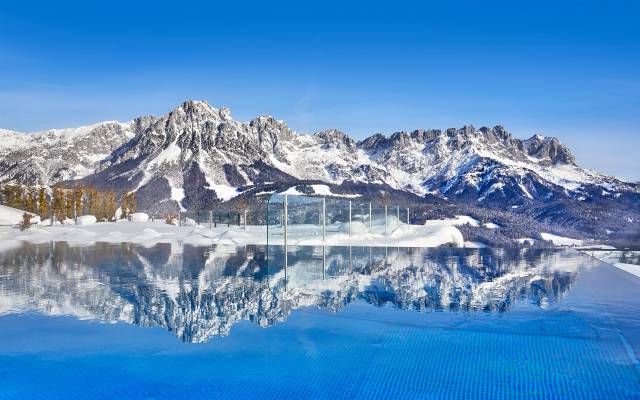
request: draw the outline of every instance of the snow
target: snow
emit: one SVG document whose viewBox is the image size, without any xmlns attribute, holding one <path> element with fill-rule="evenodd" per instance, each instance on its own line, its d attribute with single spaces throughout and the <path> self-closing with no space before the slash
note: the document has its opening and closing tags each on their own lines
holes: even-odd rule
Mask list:
<svg viewBox="0 0 640 400">
<path fill-rule="evenodd" d="M 321 184 L 315 184 L 311 186 L 315 194 L 319 195 L 328 196 L 348 198 L 357 198 L 361 196 L 362 195 L 356 194 L 337 194 L 332 192 L 329 186 Z"/>
<path fill-rule="evenodd" d="M 485 248 L 487 247 L 484 243 L 472 241 L 465 241 L 464 243 L 464 247 L 467 248 Z"/>
<path fill-rule="evenodd" d="M 547 233 L 541 233 L 542 238 L 547 241 L 551 241 L 554 245 L 563 246 L 579 246 L 583 244 L 582 240 L 559 236 Z"/>
<path fill-rule="evenodd" d="M 30 139 L 30 135 L 22 133 L 4 129 L 0 129 L 0 151 L 5 149 L 10 150 L 26 145 Z"/>
<path fill-rule="evenodd" d="M 625 263 L 618 263 L 620 262 L 612 264 L 616 267 L 624 271 L 632 274 L 636 276 L 640 277 L 640 265 L 631 264 Z"/>
<path fill-rule="evenodd" d="M 287 244 L 304 245 L 323 245 L 340 246 L 363 245 L 377 247 L 393 246 L 410 247 L 435 247 L 449 244 L 455 247 L 463 247 L 464 241 L 462 234 L 458 229 L 452 226 L 441 225 L 437 226 L 413 226 L 397 228 L 387 235 L 376 233 L 354 233 L 350 236 L 346 233 L 328 235 L 324 242 L 321 237 L 305 239 L 288 238 Z"/>
<path fill-rule="evenodd" d="M 25 211 L 2 205 L 0 205 L 0 225 L 15 225 L 21 222 L 22 216 L 25 212 Z"/>
<path fill-rule="evenodd" d="M 435 226 L 442 225 L 455 226 L 468 224 L 472 226 L 476 227 L 480 225 L 479 221 L 469 216 L 463 215 L 456 215 L 454 219 L 430 220 L 425 221 L 425 226 Z"/>
<path fill-rule="evenodd" d="M 161 151 L 158 155 L 154 157 L 152 161 L 148 164 L 147 169 L 149 169 L 157 165 L 165 163 L 175 163 L 180 159 L 181 149 L 174 140 L 167 148 Z"/>
<path fill-rule="evenodd" d="M 207 188 L 214 190 L 218 198 L 224 201 L 227 201 L 239 195 L 240 193 L 238 190 L 238 188 L 227 185 L 221 184 L 215 184 L 209 183 Z"/>
<path fill-rule="evenodd" d="M 159 238 L 163 235 L 157 231 L 153 229 L 149 228 L 145 228 L 142 232 L 142 237 L 148 238 L 151 239 Z"/>
<path fill-rule="evenodd" d="M 327 185 L 316 184 L 311 186 L 315 194 L 322 195 L 326 195 L 330 196 L 333 195 L 333 194 L 330 189 Z"/>
<path fill-rule="evenodd" d="M 166 224 L 162 221 L 133 222 L 125 221 L 120 223 L 110 222 L 100 222 L 80 227 L 74 225 L 37 226 L 23 232 L 14 227 L 5 226 L 0 228 L 0 247 L 4 248 L 18 245 L 23 241 L 38 243 L 48 243 L 52 241 L 65 241 L 76 244 L 92 244 L 98 242 L 107 242 L 111 243 L 130 242 L 151 245 L 158 243 L 184 243 L 204 245 L 217 244 L 242 245 L 251 244 L 267 244 L 267 231 L 265 226 L 247 226 L 246 230 L 235 227 L 228 228 L 223 226 L 212 228 L 200 226 L 178 226 Z M 321 233 L 317 225 L 291 227 L 287 240 L 287 245 L 325 245 L 340 246 L 359 245 L 373 246 L 434 247 L 449 244 L 460 248 L 465 244 L 462 235 L 456 227 L 444 225 L 434 226 L 400 226 L 388 233 L 368 233 L 366 227 L 352 227 L 352 236 L 347 233 L 328 233 L 323 243 Z M 268 241 L 270 245 L 284 245 L 284 238 L 271 233 Z M 136 221 L 140 220 L 141 213 L 132 214 L 132 220 Z"/>
<path fill-rule="evenodd" d="M 66 140 L 70 140 L 89 133 L 96 128 L 102 125 L 106 124 L 115 123 L 124 126 L 128 125 L 125 123 L 121 123 L 117 121 L 105 121 L 93 124 L 74 128 L 61 128 L 51 129 L 44 131 L 34 132 L 29 134 L 32 138 L 41 140 L 45 138 L 57 138 Z"/>
<path fill-rule="evenodd" d="M 144 213 L 134 213 L 132 214 L 131 215 L 131 222 L 148 222 L 149 218 L 148 214 Z"/>
<path fill-rule="evenodd" d="M 193 227 L 198 226 L 198 225 L 194 219 L 190 218 L 186 218 L 184 223 L 182 224 L 185 226 L 189 226 Z"/>
<path fill-rule="evenodd" d="M 492 222 L 488 222 L 483 225 L 485 228 L 492 229 L 499 229 L 500 227 L 499 225 Z"/>
<path fill-rule="evenodd" d="M 306 195 L 306 194 L 299 191 L 297 189 L 295 186 L 293 186 L 282 192 L 280 192 L 280 194 L 295 195 Z"/>
<path fill-rule="evenodd" d="M 181 202 L 184 199 L 185 195 L 184 189 L 180 187 L 173 187 L 172 185 L 171 190 L 171 199 L 177 202 L 179 206 L 181 211 L 186 211 Z"/>
<path fill-rule="evenodd" d="M 90 225 L 96 223 L 97 221 L 96 217 L 92 215 L 83 215 L 85 216 L 81 216 L 77 217 L 77 224 L 80 225 Z"/>
</svg>

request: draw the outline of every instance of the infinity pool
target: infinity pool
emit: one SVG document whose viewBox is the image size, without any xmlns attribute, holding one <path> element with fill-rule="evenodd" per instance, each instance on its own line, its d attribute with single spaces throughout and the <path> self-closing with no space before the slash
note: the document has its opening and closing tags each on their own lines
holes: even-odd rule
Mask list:
<svg viewBox="0 0 640 400">
<path fill-rule="evenodd" d="M 246 247 L 110 244 L 75 247 L 61 242 L 44 245 L 26 244 L 0 253 L 0 398 L 72 399 L 77 398 L 296 398 L 535 399 L 640 399 L 640 278 L 573 250 L 441 249 L 342 247 Z"/>
</svg>

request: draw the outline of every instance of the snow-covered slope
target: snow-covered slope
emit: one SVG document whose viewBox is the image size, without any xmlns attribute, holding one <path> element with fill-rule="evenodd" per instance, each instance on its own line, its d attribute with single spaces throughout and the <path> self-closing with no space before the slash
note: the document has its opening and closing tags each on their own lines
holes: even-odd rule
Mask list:
<svg viewBox="0 0 640 400">
<path fill-rule="evenodd" d="M 496 200 L 516 203 L 570 196 L 577 198 L 586 196 L 586 186 L 595 185 L 602 187 L 609 194 L 625 191 L 638 191 L 639 187 L 577 166 L 571 152 L 555 138 L 536 135 L 526 140 L 515 139 L 501 126 L 476 129 L 472 126 L 466 126 L 460 129 L 448 129 L 444 132 L 437 130 L 405 132 L 396 133 L 388 138 L 379 134 L 368 138 L 359 143 L 359 148 L 365 150 L 370 158 L 384 167 L 397 180 L 397 186 L 418 193 L 429 191 L 438 192 L 446 196 L 470 200 L 485 201 Z"/>
<path fill-rule="evenodd" d="M 0 205 L 0 225 L 17 225 L 22 219 L 24 211 L 10 207 L 2 205 Z"/>
<path fill-rule="evenodd" d="M 111 121 L 76 128 L 62 129 L 53 129 L 46 131 L 27 134 L 8 131 L 0 131 L 0 183 L 17 183 L 31 185 L 49 185 L 62 181 L 81 178 L 94 172 L 99 166 L 101 161 L 110 156 L 113 151 L 131 139 L 151 121 L 153 117 L 143 117 L 127 123 L 122 123 Z"/>
<path fill-rule="evenodd" d="M 560 200 L 616 199 L 629 193 L 638 198 L 640 185 L 629 183 L 579 167 L 570 151 L 556 139 L 538 135 L 526 140 L 515 139 L 501 126 L 477 129 L 471 126 L 455 129 L 399 132 L 387 137 L 378 133 L 358 143 L 339 130 L 325 130 L 311 135 L 294 133 L 284 122 L 264 115 L 245 123 L 235 121 L 227 108 L 214 108 L 203 101 L 187 101 L 161 118 L 143 117 L 128 123 L 107 122 L 77 129 L 53 130 L 26 136 L 8 131 L 0 132 L 12 146 L 0 148 L 0 182 L 46 183 L 82 178 L 98 186 L 138 192 L 141 207 L 147 209 L 193 209 L 233 198 L 249 187 L 271 182 L 320 181 L 335 184 L 354 182 L 361 184 L 380 184 L 419 195 L 434 193 L 447 198 L 484 204 L 536 204 Z"/>
</svg>

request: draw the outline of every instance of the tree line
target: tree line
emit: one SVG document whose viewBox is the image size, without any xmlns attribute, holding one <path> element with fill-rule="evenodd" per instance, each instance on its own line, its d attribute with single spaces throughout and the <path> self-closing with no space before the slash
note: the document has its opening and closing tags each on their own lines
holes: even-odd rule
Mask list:
<svg viewBox="0 0 640 400">
<path fill-rule="evenodd" d="M 136 202 L 135 193 L 124 193 L 118 198 L 116 191 L 99 191 L 93 186 L 84 187 L 80 186 L 65 188 L 59 185 L 51 187 L 40 186 L 4 185 L 0 189 L 0 203 L 10 207 L 26 211 L 39 216 L 42 220 L 52 217 L 61 222 L 83 215 L 94 215 L 98 221 L 114 220 L 117 209 L 121 208 L 121 219 L 136 211 Z"/>
</svg>

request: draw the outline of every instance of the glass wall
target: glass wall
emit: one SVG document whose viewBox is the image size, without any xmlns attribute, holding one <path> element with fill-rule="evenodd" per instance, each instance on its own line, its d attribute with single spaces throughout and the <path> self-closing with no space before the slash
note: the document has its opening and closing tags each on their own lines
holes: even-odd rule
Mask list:
<svg viewBox="0 0 640 400">
<path fill-rule="evenodd" d="M 324 240 L 331 235 L 345 235 L 350 236 L 366 234 L 385 234 L 389 235 L 406 228 L 409 222 L 409 209 L 405 207 L 386 205 L 356 198 L 351 199 L 302 195 L 274 194 L 268 201 L 266 218 L 269 237 L 281 239 L 317 239 Z"/>
<path fill-rule="evenodd" d="M 179 224 L 183 226 L 200 225 L 206 227 L 213 227 L 224 226 L 228 227 L 235 226 L 244 226 L 244 212 L 233 210 L 203 210 L 201 211 L 183 211 L 179 213 Z"/>
</svg>

